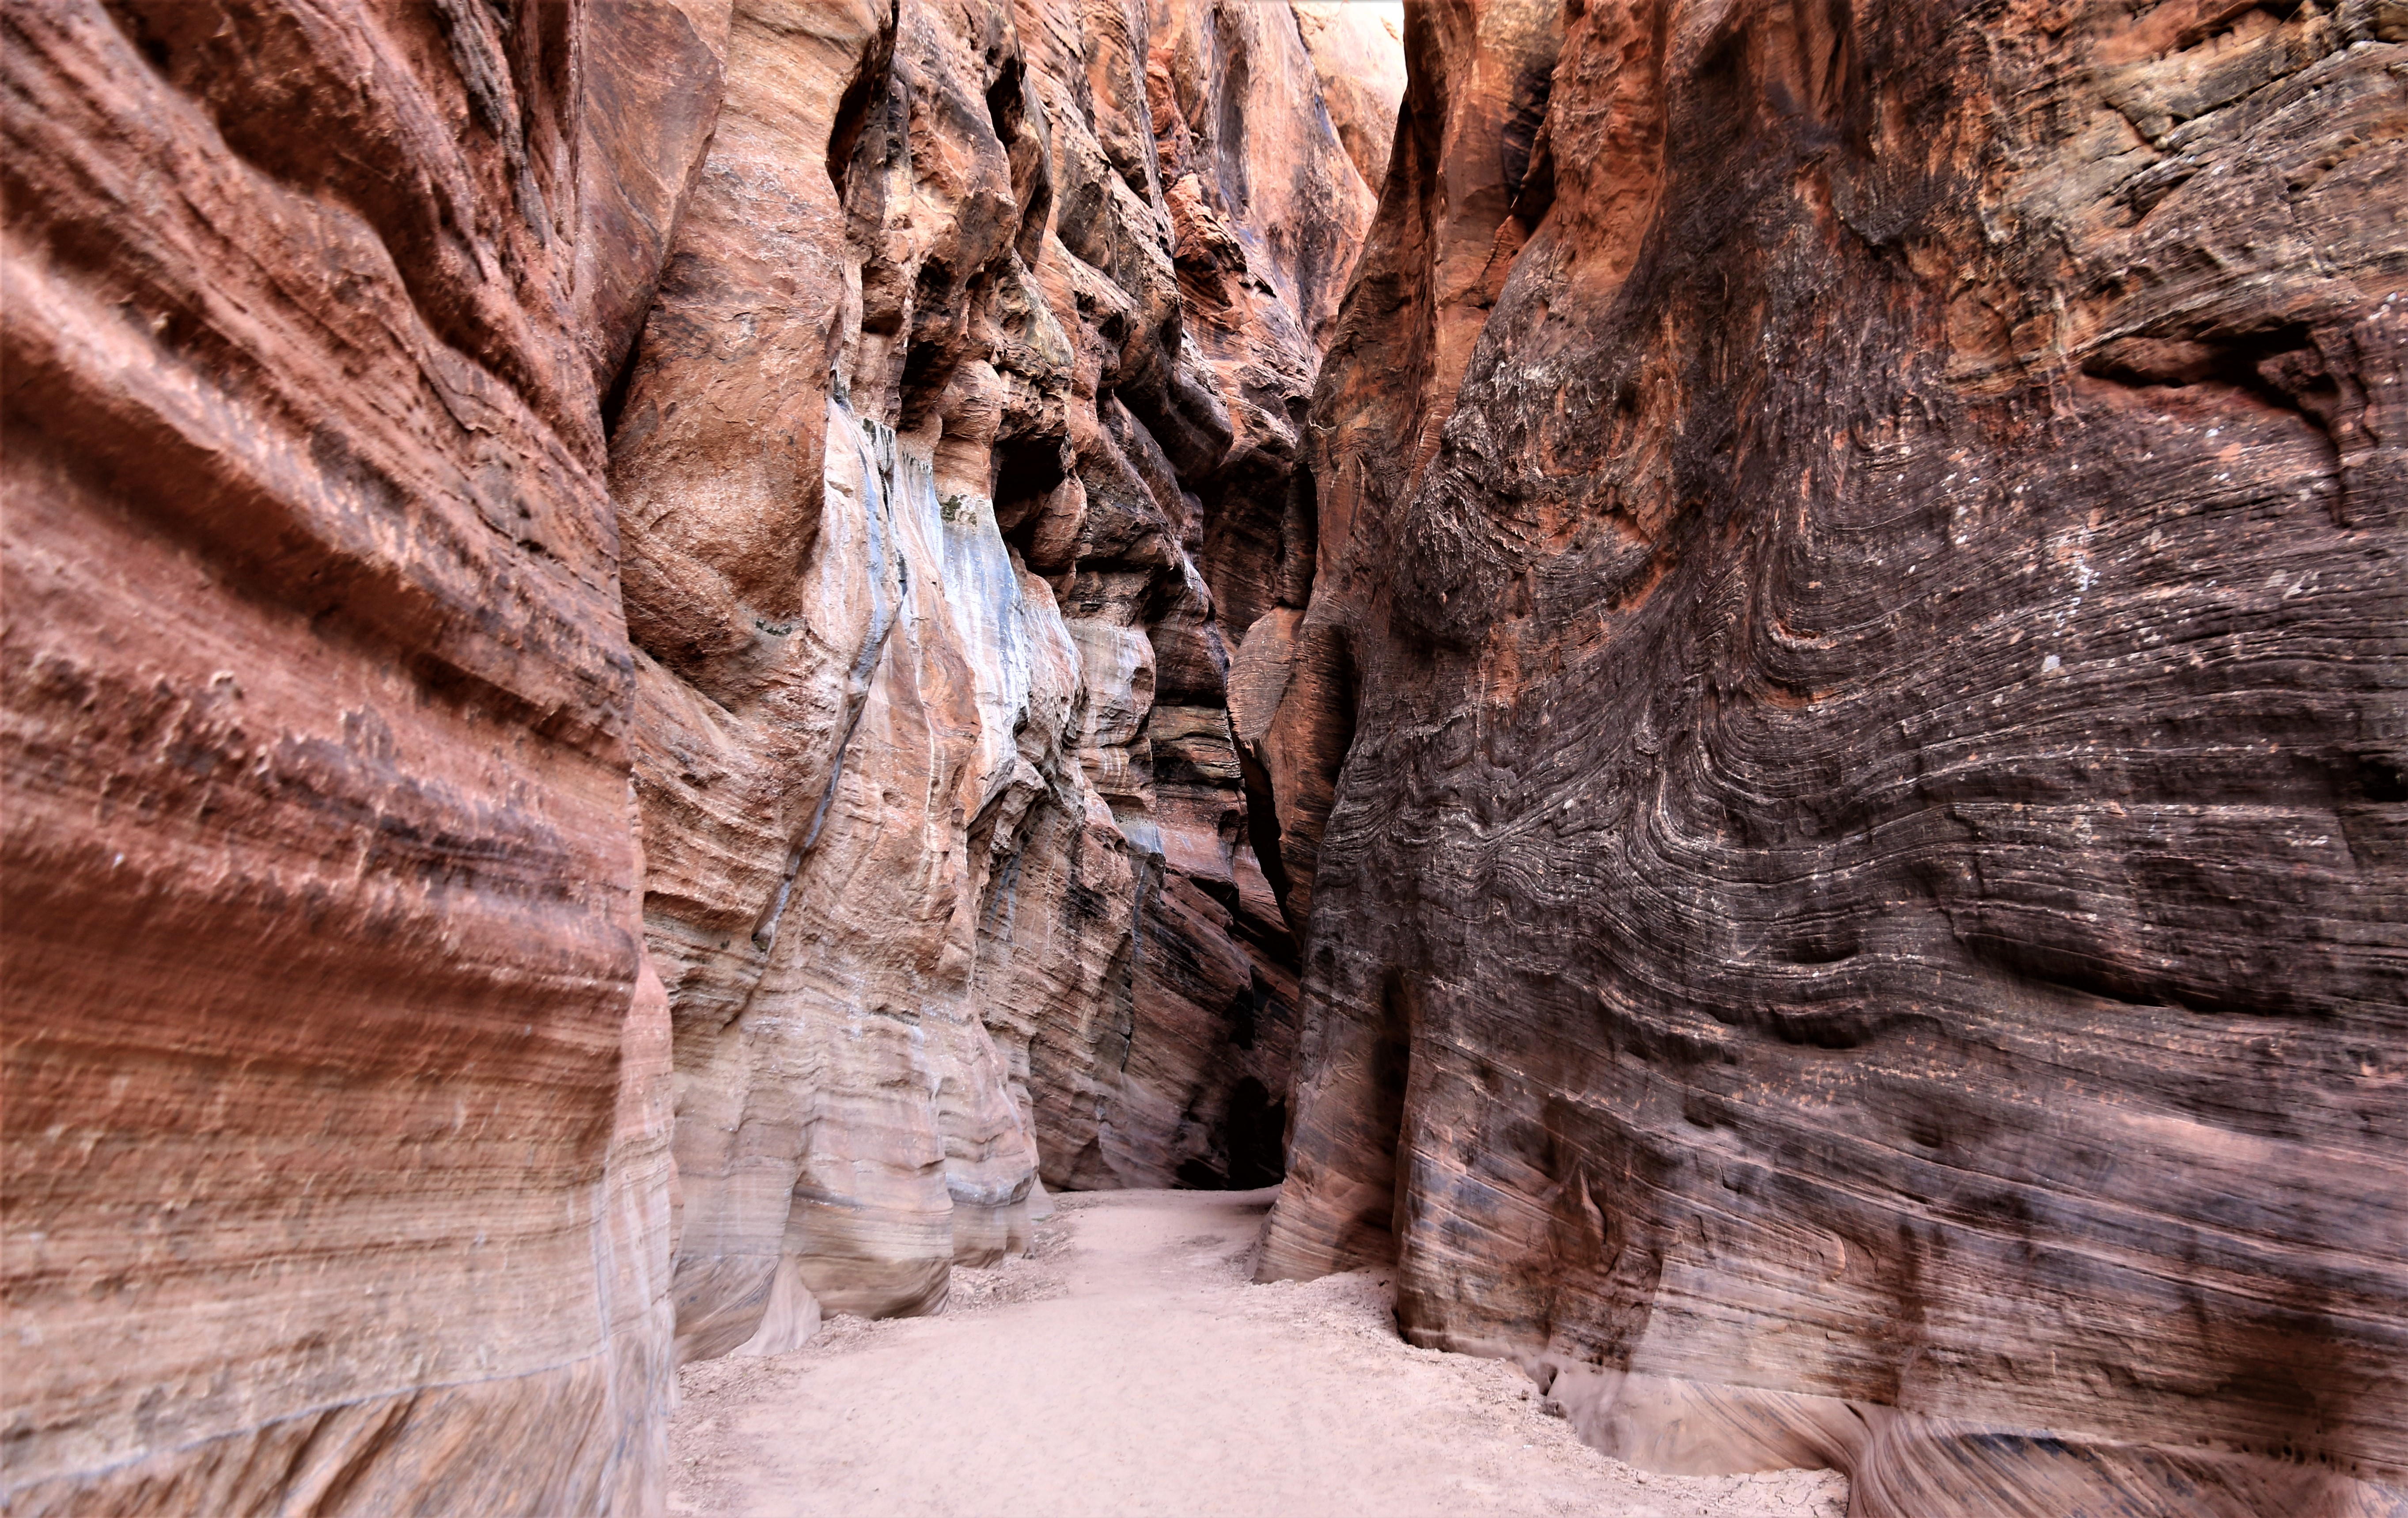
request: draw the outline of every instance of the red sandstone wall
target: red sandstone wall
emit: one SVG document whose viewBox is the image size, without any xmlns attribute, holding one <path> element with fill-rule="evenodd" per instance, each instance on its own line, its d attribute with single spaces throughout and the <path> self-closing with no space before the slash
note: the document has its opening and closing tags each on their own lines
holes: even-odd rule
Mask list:
<svg viewBox="0 0 2408 1518">
<path fill-rule="evenodd" d="M 1858 1513 L 2393 1512 L 2408 1467 L 2408 1198 L 2401 683 L 2403 454 L 2402 18 L 2391 5 L 1665 4 L 1422 7 L 1407 28 L 1413 76 L 1389 180 L 1314 404 L 1321 563 L 1286 688 L 1240 716 L 1284 784 L 1287 870 L 1314 875 L 1292 1169 L 1266 1254 L 1275 1275 L 1395 1252 L 1410 1337 L 1533 1364 L 1602 1448 L 1667 1469 L 1845 1465 Z"/>
</svg>

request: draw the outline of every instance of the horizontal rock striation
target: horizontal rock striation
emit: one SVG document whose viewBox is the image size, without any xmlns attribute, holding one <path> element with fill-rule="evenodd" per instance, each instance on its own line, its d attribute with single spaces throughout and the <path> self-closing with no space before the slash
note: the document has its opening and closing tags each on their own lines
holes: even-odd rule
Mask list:
<svg viewBox="0 0 2408 1518">
<path fill-rule="evenodd" d="M 661 1504 L 663 1416 L 677 1359 L 798 1343 L 824 1308 L 880 1313 L 940 1308 L 951 1265 L 1017 1248 L 1044 1185 L 1257 1185 L 1279 1175 L 1296 996 L 1295 929 L 1254 849 L 1278 846 L 1272 791 L 1231 730 L 1226 670 L 1248 628 L 1303 591 L 1281 564 L 1312 511 L 1300 467 L 1305 399 L 1374 195 L 1363 178 L 1401 78 L 1347 68 L 1395 42 L 1374 23 L 1275 6 L 661 1 L 639 6 L 63 0 L 6 12 L 6 777 L 7 1511 L 648 1511 Z"/>
<path fill-rule="evenodd" d="M 501 29 L 484 6 L 395 7 L 58 2 L 0 14 L 5 179 L 5 831 L 0 831 L 7 941 L 5 1500 L 9 1512 L 638 1510 L 659 1503 L 667 1359 L 666 1005 L 644 959 L 627 750 L 633 686 L 595 381 L 662 253 L 676 156 L 700 145 L 716 54 L 665 7 L 625 36 L 547 8 Z"/>
<path fill-rule="evenodd" d="M 1420 1343 L 1523 1357 L 1603 1449 L 1665 1469 L 1846 1466 L 1857 1513 L 2395 1513 L 2408 1490 L 2408 873 L 2401 536 L 2408 492 L 2403 133 L 2408 22 L 2388 4 L 1488 4 L 1414 10 L 1395 161 L 1314 403 L 1320 567 L 1289 675 L 1236 702 L 1300 802 L 1282 811 L 1286 872 L 1313 876 L 1294 1151 L 1264 1270 L 1306 1274 L 1395 1251 L 1404 1329 Z"/>
</svg>

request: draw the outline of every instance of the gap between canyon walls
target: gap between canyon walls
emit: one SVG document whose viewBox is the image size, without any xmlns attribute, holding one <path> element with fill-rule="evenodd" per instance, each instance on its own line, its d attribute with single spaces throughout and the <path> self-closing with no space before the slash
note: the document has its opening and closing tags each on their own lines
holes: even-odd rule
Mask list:
<svg viewBox="0 0 2408 1518">
<path fill-rule="evenodd" d="M 1311 592 L 1314 511 L 1301 433 L 1314 377 L 1374 196 L 1403 73 L 1396 27 L 1377 7 L 1097 3 L 1068 7 L 737 6 L 712 36 L 725 82 L 642 329 L 610 386 L 606 412 L 636 695 L 631 738 L 642 832 L 646 953 L 670 1005 L 678 1201 L 673 1293 L 680 1359 L 793 1347 L 827 1309 L 879 1316 L 940 1308 L 952 1268 L 1024 1248 L 1048 1187 L 1262 1186 L 1282 1174 L 1302 905 L 1283 858 L 1276 771 L 1233 726 L 1232 663 L 1255 641 L 1277 644 Z"/>
</svg>

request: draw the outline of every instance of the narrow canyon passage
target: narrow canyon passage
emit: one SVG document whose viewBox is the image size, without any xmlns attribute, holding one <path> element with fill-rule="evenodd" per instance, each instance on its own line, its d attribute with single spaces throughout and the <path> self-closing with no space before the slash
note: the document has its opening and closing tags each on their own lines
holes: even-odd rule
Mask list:
<svg viewBox="0 0 2408 1518">
<path fill-rule="evenodd" d="M 0 1518 L 1549 1513 L 1911 1518 L 2408 1518 L 2408 0 L 0 0 Z"/>
<path fill-rule="evenodd" d="M 1396 1337 L 1386 1275 L 1354 1271 L 1306 1282 L 1248 1284 L 1273 1189 L 1249 1193 L 1129 1191 L 1063 1197 L 1028 1256 L 954 1275 L 953 1303 L 935 1318 L 833 1321 L 802 1351 L 773 1357 L 731 1356 L 687 1366 L 672 1430 L 670 1512 L 721 1518 L 857 1518 L 977 1513 L 1000 1518 L 1168 1515 L 1254 1515 L 1581 1514 L 1590 1518 L 1837 1518 L 1846 1511 L 1846 1479 L 1829 1470 L 1689 1478 L 1641 1473 L 1583 1446 L 1513 1365 L 1412 1348 Z"/>
</svg>

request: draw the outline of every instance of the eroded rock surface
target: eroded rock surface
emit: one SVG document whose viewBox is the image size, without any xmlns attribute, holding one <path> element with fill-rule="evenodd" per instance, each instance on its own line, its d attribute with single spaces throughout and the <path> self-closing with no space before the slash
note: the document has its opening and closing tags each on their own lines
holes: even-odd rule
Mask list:
<svg viewBox="0 0 2408 1518">
<path fill-rule="evenodd" d="M 1466 0 L 1392 20 L 1380 7 L 1186 0 L 652 0 L 644 5 L 50 0 L 5 11 L 5 470 L 6 1505 L 12 1511 L 654 1510 L 673 1364 L 799 1343 L 821 1314 L 939 1308 L 952 1269 L 1021 1248 L 1049 1187 L 1289 1184 L 1265 1247 L 1273 1275 L 1394 1259 L 1408 1334 L 1528 1365 L 1593 1444 L 1669 1470 L 1845 1466 L 1862 1513 L 2397 1513 L 2408 1475 L 2408 922 L 2401 569 L 2408 16 L 2395 1 Z"/>
<path fill-rule="evenodd" d="M 664 7 L 633 37 L 561 8 L 503 29 L 487 7 L 59 3 L 0 14 L 6 196 L 6 1500 L 9 1512 L 638 1510 L 658 1503 L 668 1377 L 667 1007 L 645 962 L 626 736 L 633 687 L 595 379 L 660 257 L 681 157 L 697 150 L 716 90 L 714 38 Z"/>
<path fill-rule="evenodd" d="M 723 112 L 618 405 L 610 444 L 638 667 L 637 772 L 648 861 L 647 921 L 676 1028 L 680 1354 L 790 1344 L 818 1306 L 878 1315 L 939 1307 L 953 1263 L 983 1264 L 1023 1244 L 1044 1187 L 1258 1183 L 1277 1178 L 1294 1034 L 1294 936 L 1261 867 L 1226 691 L 1231 645 L 1279 592 L 1283 534 L 1301 493 L 1299 429 L 1319 354 L 1374 199 L 1321 105 L 1313 57 L 1285 7 L 1094 4 L 828 9 L 800 29 L 783 6 L 736 7 Z"/>
<path fill-rule="evenodd" d="M 1524 1357 L 1604 1448 L 1670 1470 L 1832 1462 L 1854 1472 L 1856 1513 L 2397 1512 L 2408 1470 L 2408 976 L 2403 575 L 2408 24 L 2395 5 L 1490 3 L 1414 10 L 1395 166 L 1315 401 L 1319 580 L 1276 668 L 1235 703 L 1280 788 L 1289 877 L 1315 869 L 1294 1153 L 1265 1268 L 1302 1275 L 1395 1251 L 1404 1327 L 1418 1342 Z"/>
<path fill-rule="evenodd" d="M 824 1307 L 883 1314 L 941 1306 L 951 1265 L 1015 1249 L 1052 1184 L 1259 1184 L 1277 1176 L 1294 1028 L 1296 939 L 1265 872 L 1225 687 L 1231 649 L 1280 586 L 1312 378 L 1375 196 L 1362 176 L 1378 89 L 1324 108 L 1327 72 L 1285 6 L 713 2 L 595 5 L 59 2 L 7 11 L 7 1306 L 6 1500 L 9 1511 L 644 1511 L 658 1507 L 662 1417 L 675 1359 L 797 1343 Z M 1378 41 L 1348 22 L 1329 57 Z"/>
</svg>

